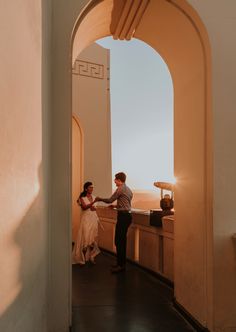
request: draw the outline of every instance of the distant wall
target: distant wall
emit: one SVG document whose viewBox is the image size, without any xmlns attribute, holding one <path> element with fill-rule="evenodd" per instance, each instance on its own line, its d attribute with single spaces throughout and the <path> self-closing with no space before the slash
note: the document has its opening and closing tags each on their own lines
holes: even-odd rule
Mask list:
<svg viewBox="0 0 236 332">
<path fill-rule="evenodd" d="M 111 132 L 110 109 L 109 71 L 109 51 L 95 43 L 84 50 L 78 57 L 77 62 L 74 66 L 72 78 L 73 99 L 73 112 L 77 117 L 83 131 L 83 138 L 84 142 L 83 151 L 83 181 L 91 180 L 95 186 L 94 193 L 98 195 L 105 196 L 110 195 L 112 190 L 112 185 L 114 174 L 111 173 Z M 151 191 L 134 191 L 134 196 L 132 202 L 134 208 L 146 209 L 159 208 L 159 194 L 158 189 Z M 91 69 L 92 65 L 95 68 Z M 81 171 L 78 169 L 78 173 Z"/>
<path fill-rule="evenodd" d="M 83 149 L 84 153 L 83 167 L 84 171 L 84 181 L 92 181 L 95 187 L 94 192 L 95 195 L 104 196 L 110 195 L 112 190 L 111 157 L 111 133 L 110 110 L 109 70 L 109 50 L 106 49 L 95 43 L 84 50 L 78 57 L 73 68 L 72 82 L 73 96 L 72 100 L 73 104 L 73 114 L 77 115 L 79 121 L 83 131 L 84 137 L 84 145 Z"/>
<path fill-rule="evenodd" d="M 42 8 L 50 17 L 50 0 L 42 6 L 42 0 L 24 0 L 22 1 L 1 1 L 0 8 L 0 38 L 1 42 L 0 53 L 0 109 L 1 113 L 0 130 L 0 199 L 1 203 L 0 224 L 0 253 L 1 257 L 0 274 L 0 330 L 6 332 L 42 332 L 47 330 L 47 300 L 46 295 L 48 275 L 47 267 L 48 259 L 48 233 L 47 204 L 48 200 L 47 185 L 48 166 L 46 160 L 48 152 L 48 135 L 47 131 L 48 119 L 48 100 L 45 92 L 48 88 L 46 76 L 42 77 L 47 72 L 46 65 L 42 69 L 42 42 L 43 34 L 42 25 L 48 28 L 47 18 L 42 13 Z M 44 80 L 45 85 L 42 91 L 42 80 Z M 41 103 L 43 95 L 45 102 Z"/>
</svg>

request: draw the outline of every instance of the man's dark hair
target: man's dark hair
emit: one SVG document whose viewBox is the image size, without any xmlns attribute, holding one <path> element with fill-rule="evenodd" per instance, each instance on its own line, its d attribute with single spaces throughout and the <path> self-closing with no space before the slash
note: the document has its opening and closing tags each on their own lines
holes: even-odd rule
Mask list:
<svg viewBox="0 0 236 332">
<path fill-rule="evenodd" d="M 115 174 L 115 178 L 118 180 L 119 180 L 124 183 L 126 180 L 126 174 L 122 172 L 118 172 L 120 173 Z"/>
</svg>

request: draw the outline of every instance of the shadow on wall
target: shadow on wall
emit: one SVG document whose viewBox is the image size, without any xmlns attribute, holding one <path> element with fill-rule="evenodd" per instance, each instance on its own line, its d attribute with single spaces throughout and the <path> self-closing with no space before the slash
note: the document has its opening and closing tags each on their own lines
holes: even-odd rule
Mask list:
<svg viewBox="0 0 236 332">
<path fill-rule="evenodd" d="M 19 269 L 16 273 L 14 267 L 12 267 L 10 257 L 5 267 L 1 265 L 1 268 L 6 268 L 8 275 L 16 279 L 13 283 L 18 283 L 20 287 L 19 293 L 0 318 L 0 331 L 11 332 L 29 332 L 36 331 L 41 332 L 46 329 L 46 293 L 47 271 L 47 239 L 46 212 L 44 215 L 44 205 L 42 191 L 42 184 L 41 167 L 39 167 L 39 182 L 40 186 L 38 194 L 21 221 L 20 225 L 16 231 L 12 236 L 13 245 L 18 247 L 20 252 L 20 262 Z M 19 275 L 18 276 L 10 275 L 10 273 Z M 3 255 L 7 256 L 7 252 Z"/>
</svg>

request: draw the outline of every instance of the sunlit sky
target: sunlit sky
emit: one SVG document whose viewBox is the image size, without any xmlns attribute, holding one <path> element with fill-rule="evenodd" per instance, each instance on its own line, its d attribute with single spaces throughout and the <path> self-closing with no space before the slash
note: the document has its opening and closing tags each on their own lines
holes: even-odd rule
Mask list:
<svg viewBox="0 0 236 332">
<path fill-rule="evenodd" d="M 127 182 L 133 189 L 140 190 L 153 190 L 153 181 L 173 181 L 173 89 L 172 80 L 167 65 L 156 51 L 146 44 L 136 39 L 129 41 L 116 41 L 109 37 L 98 41 L 101 46 L 110 49 L 111 108 L 112 155 L 112 169 L 113 175 L 119 171 L 124 171 L 127 175 Z"/>
</svg>

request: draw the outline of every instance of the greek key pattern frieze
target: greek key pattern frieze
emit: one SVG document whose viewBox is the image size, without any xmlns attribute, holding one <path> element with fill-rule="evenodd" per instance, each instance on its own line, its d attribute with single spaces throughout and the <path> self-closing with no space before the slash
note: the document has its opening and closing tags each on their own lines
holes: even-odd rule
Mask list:
<svg viewBox="0 0 236 332">
<path fill-rule="evenodd" d="M 104 65 L 89 62 L 80 60 L 76 60 L 75 63 L 73 70 L 73 74 L 78 75 L 85 76 L 98 79 L 104 79 Z"/>
</svg>

